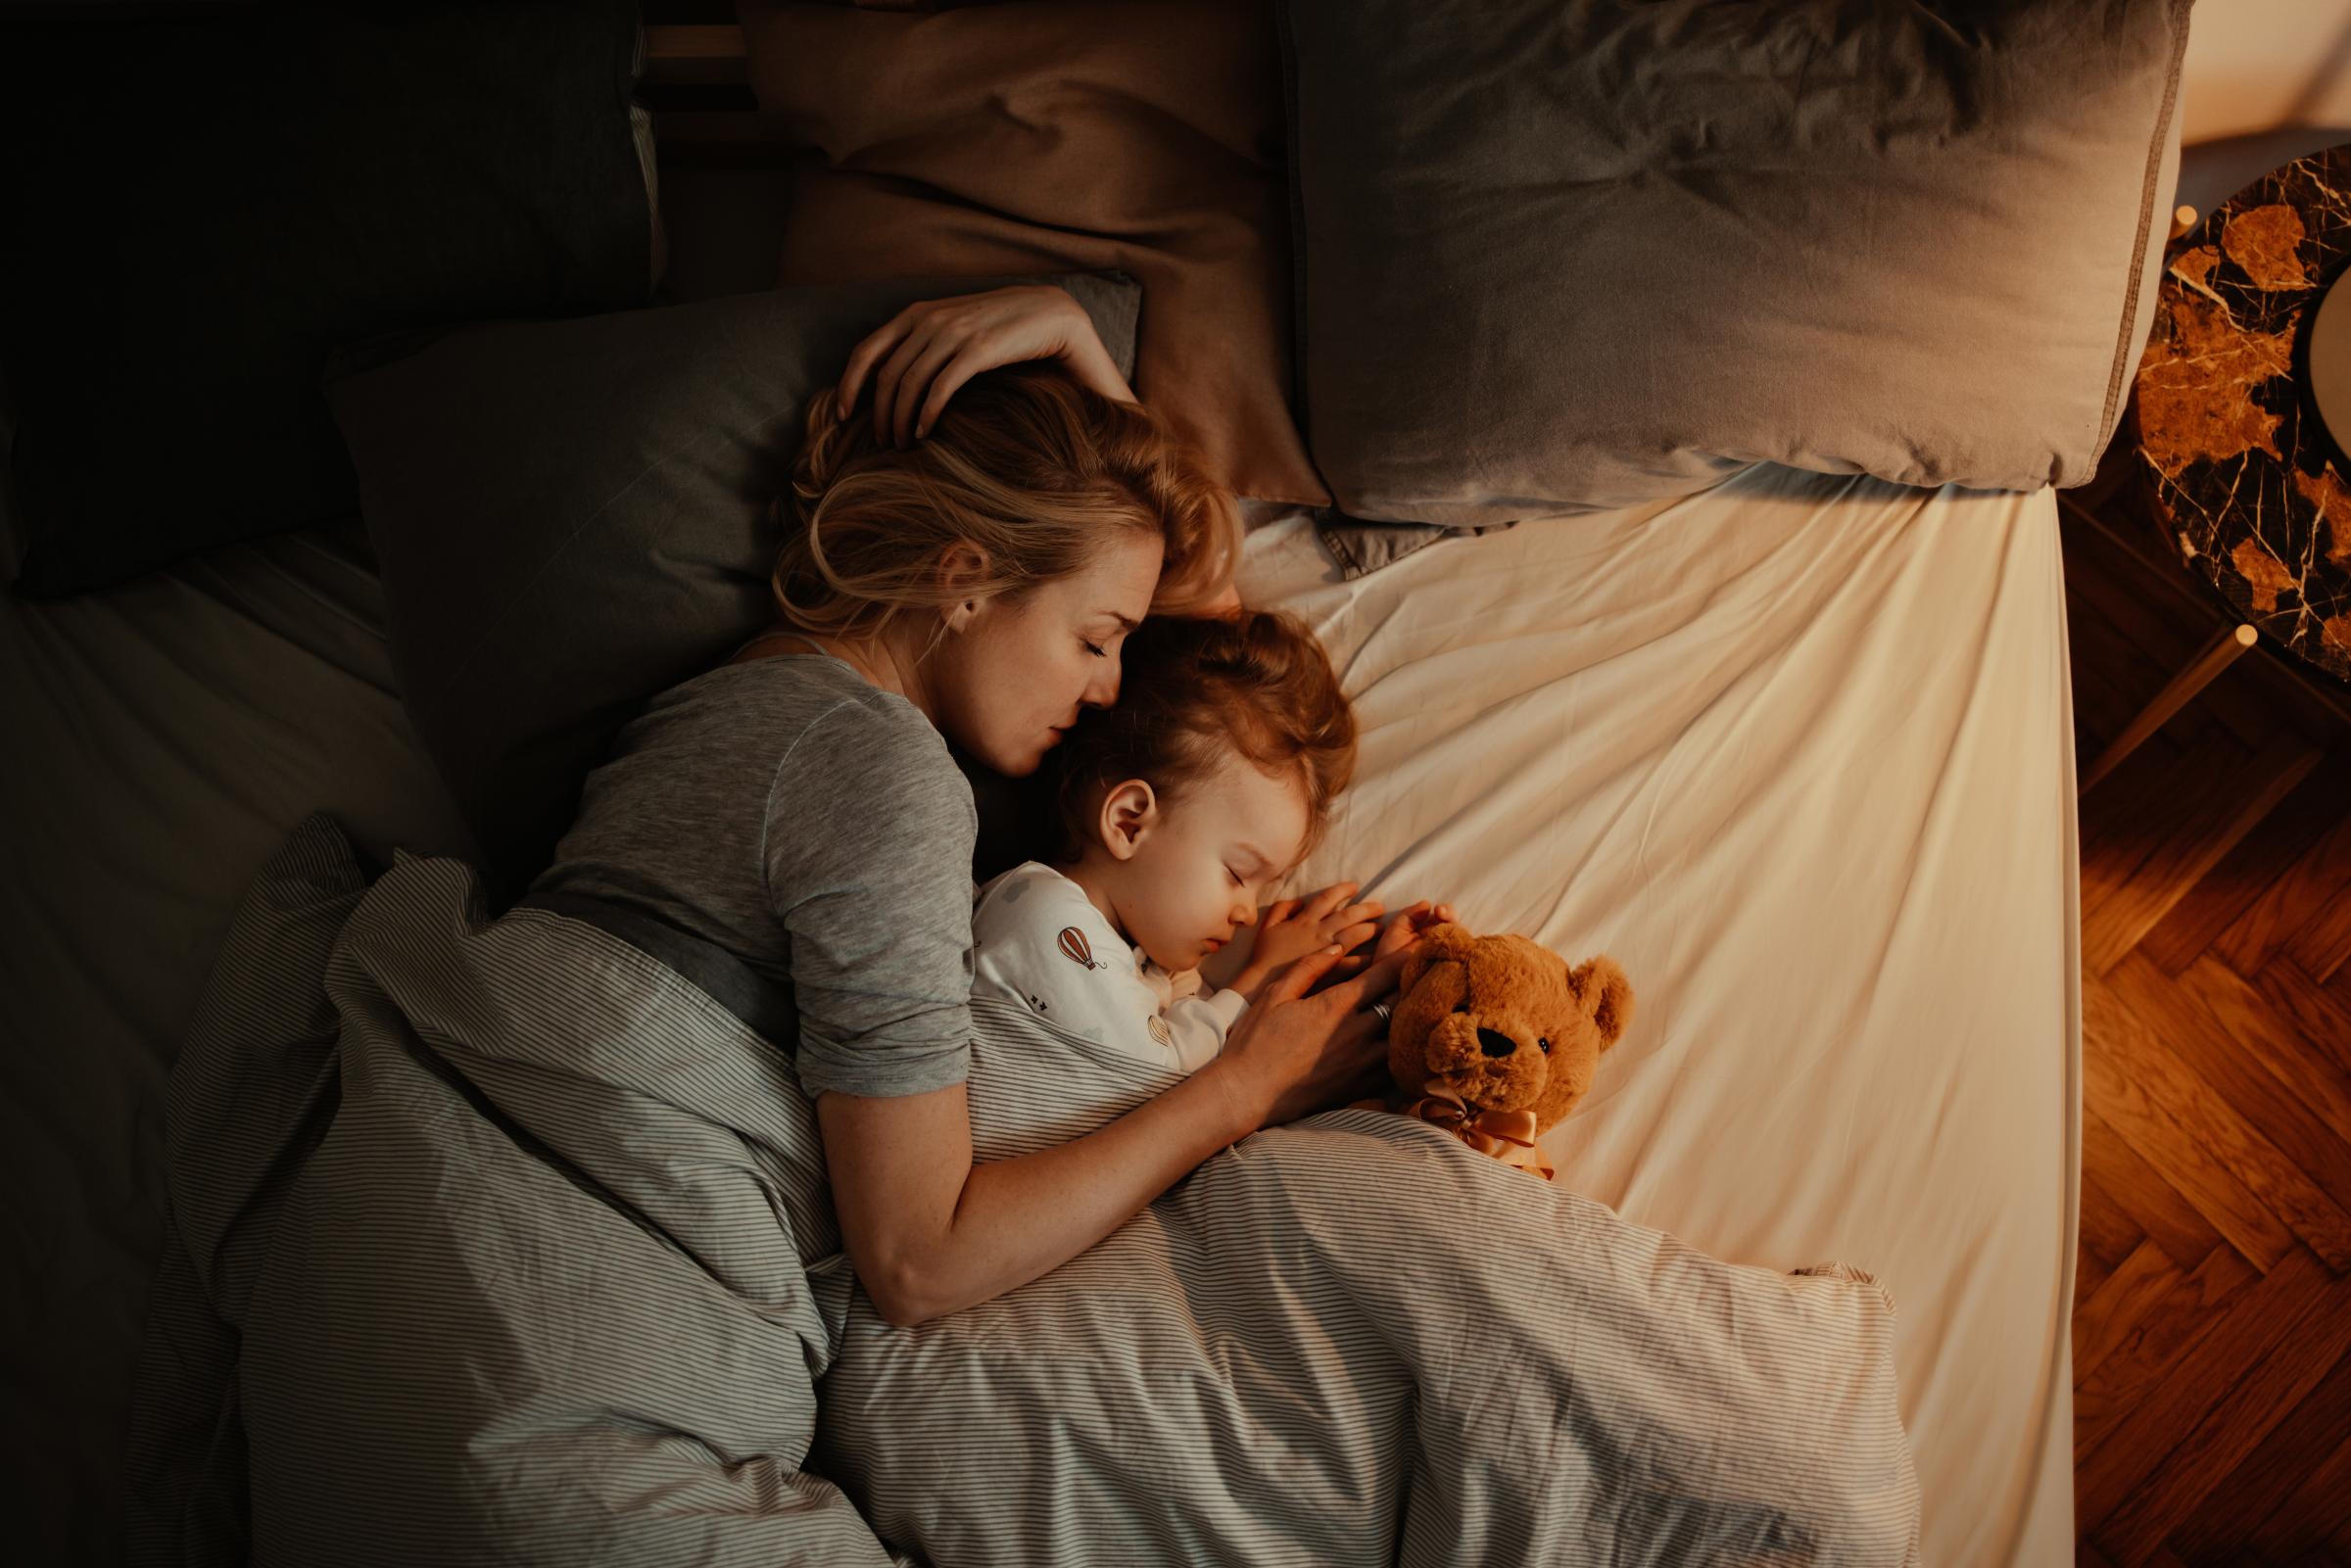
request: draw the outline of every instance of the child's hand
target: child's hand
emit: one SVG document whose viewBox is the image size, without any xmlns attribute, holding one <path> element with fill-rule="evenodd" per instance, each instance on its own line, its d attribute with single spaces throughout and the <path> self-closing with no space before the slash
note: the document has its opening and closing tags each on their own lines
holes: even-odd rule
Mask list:
<svg viewBox="0 0 2351 1568">
<path fill-rule="evenodd" d="M 1408 948 L 1429 929 L 1438 925 L 1458 919 L 1452 905 L 1441 903 L 1432 905 L 1426 901 L 1421 901 L 1396 914 L 1381 930 L 1374 957 L 1383 959 Z"/>
<path fill-rule="evenodd" d="M 1408 951 L 1430 927 L 1459 919 L 1451 904 L 1420 901 L 1395 914 L 1381 929 L 1374 952 L 1351 954 L 1336 960 L 1330 974 L 1336 978 L 1347 978 L 1376 961 L 1384 960 Z"/>
<path fill-rule="evenodd" d="M 1270 908 L 1259 925 L 1249 962 L 1233 979 L 1232 988 L 1253 1000 L 1271 975 L 1299 958 L 1335 945 L 1345 952 L 1358 947 L 1377 933 L 1377 918 L 1385 907 L 1378 899 L 1349 903 L 1360 884 L 1342 881 L 1302 899 L 1283 900 Z"/>
</svg>

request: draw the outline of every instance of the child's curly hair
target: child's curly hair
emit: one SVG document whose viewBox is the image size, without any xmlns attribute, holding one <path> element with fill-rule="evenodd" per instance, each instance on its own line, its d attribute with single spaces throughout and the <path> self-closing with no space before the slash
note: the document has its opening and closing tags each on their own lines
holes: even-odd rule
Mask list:
<svg viewBox="0 0 2351 1568">
<path fill-rule="evenodd" d="M 1101 792 L 1128 779 L 1141 779 L 1169 803 L 1235 751 L 1271 776 L 1291 770 L 1304 785 L 1309 812 L 1308 849 L 1319 838 L 1336 796 L 1346 788 L 1355 767 L 1357 731 L 1350 706 L 1322 645 L 1300 621 L 1276 612 L 1247 612 L 1231 618 L 1152 617 L 1126 641 L 1119 699 L 1108 709 L 1086 711 L 1051 756 L 1060 860 L 1075 860 L 1091 837 Z"/>
</svg>

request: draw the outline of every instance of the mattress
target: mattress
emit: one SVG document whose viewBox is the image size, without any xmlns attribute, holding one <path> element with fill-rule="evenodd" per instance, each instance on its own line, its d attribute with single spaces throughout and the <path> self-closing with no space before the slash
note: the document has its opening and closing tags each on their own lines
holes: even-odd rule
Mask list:
<svg viewBox="0 0 2351 1568">
<path fill-rule="evenodd" d="M 1549 1139 L 1561 1181 L 1725 1258 L 1784 1268 L 1833 1257 L 1876 1271 L 1895 1294 L 1902 1402 L 1924 1487 L 1928 1562 L 2047 1562 L 2072 1549 L 2068 1357 L 2077 1111 L 2076 858 L 2062 594 L 2052 498 L 1918 490 L 1758 468 L 1686 500 L 1437 545 L 1370 578 L 1343 583 L 1301 515 L 1270 518 L 1251 532 L 1243 593 L 1302 614 L 1329 641 L 1365 726 L 1360 779 L 1300 884 L 1355 876 L 1388 898 L 1448 897 L 1475 927 L 1528 931 L 1574 957 L 1607 950 L 1632 974 L 1640 1012 L 1584 1107 Z M 13 747 L 0 786 L 7 823 L 0 1171 L 33 1202 L 13 1206 L 9 1460 L 42 1559 L 111 1558 L 114 1489 L 148 1268 L 159 1235 L 161 1092 L 169 1058 L 244 881 L 302 814 L 325 806 L 366 850 L 464 851 L 465 833 L 399 709 L 365 551 L 348 528 L 263 541 L 105 594 L 54 604 L 0 603 L 0 714 Z"/>
<path fill-rule="evenodd" d="M 1340 583 L 1299 518 L 1254 533 L 1242 592 L 1304 615 L 1330 646 L 1363 726 L 1358 781 L 1299 885 L 1356 877 L 1391 903 L 1449 898 L 1473 928 L 1524 931 L 1575 960 L 1603 951 L 1621 961 L 1638 994 L 1635 1019 L 1583 1106 L 1545 1140 L 1560 1181 L 1722 1258 L 1783 1269 L 1834 1258 L 1878 1273 L 1896 1301 L 1896 1375 L 1923 1489 L 1923 1560 L 1933 1565 L 2045 1564 L 2073 1559 L 2070 1331 L 2079 1114 L 2078 862 L 2062 579 L 2053 493 L 1934 492 L 1760 467 L 1680 501 L 1439 544 L 1367 578 Z"/>
</svg>

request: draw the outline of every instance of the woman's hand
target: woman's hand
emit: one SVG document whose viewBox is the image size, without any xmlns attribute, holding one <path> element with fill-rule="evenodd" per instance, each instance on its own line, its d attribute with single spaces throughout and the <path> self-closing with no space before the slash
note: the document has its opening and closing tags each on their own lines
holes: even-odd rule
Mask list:
<svg viewBox="0 0 2351 1568">
<path fill-rule="evenodd" d="M 843 419 L 852 411 L 869 377 L 873 384 L 874 438 L 879 446 L 905 446 L 927 434 L 953 394 L 975 375 L 1003 365 L 1042 358 L 1058 359 L 1086 388 L 1120 402 L 1135 401 L 1081 307 L 1064 290 L 1051 285 L 1025 285 L 911 305 L 860 343 L 851 353 L 838 391 L 838 408 Z"/>
<path fill-rule="evenodd" d="M 1281 973 L 1231 1028 L 1222 1053 L 1195 1076 L 1215 1075 L 1232 1097 L 1236 1115 L 1247 1127 L 1276 1124 L 1379 1092 L 1387 1057 L 1387 1027 L 1369 1006 L 1395 988 L 1408 947 L 1386 954 L 1350 978 L 1316 988 L 1343 959 L 1336 947 L 1327 947 L 1302 958 Z"/>
<path fill-rule="evenodd" d="M 1352 952 L 1378 931 L 1377 919 L 1385 906 L 1377 899 L 1350 903 L 1360 884 L 1353 881 L 1330 885 L 1303 899 L 1287 899 L 1271 906 L 1260 921 L 1247 964 L 1234 977 L 1230 988 L 1255 1001 L 1274 973 L 1334 943 L 1341 955 Z"/>
</svg>

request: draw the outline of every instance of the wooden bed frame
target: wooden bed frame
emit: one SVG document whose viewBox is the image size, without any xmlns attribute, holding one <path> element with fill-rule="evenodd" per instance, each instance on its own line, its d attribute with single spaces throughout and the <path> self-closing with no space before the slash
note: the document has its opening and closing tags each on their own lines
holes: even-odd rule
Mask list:
<svg viewBox="0 0 2351 1568">
<path fill-rule="evenodd" d="M 655 146 L 732 162 L 786 161 L 787 151 L 765 134 L 748 83 L 746 43 L 741 25 L 729 23 L 647 25 L 643 28 L 645 57 L 640 93 L 654 116 Z"/>
<path fill-rule="evenodd" d="M 648 85 L 743 85 L 747 83 L 746 44 L 740 24 L 648 25 L 644 29 L 646 60 L 644 79 Z"/>
</svg>

